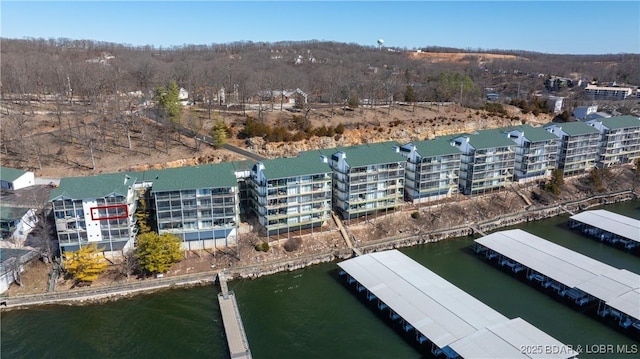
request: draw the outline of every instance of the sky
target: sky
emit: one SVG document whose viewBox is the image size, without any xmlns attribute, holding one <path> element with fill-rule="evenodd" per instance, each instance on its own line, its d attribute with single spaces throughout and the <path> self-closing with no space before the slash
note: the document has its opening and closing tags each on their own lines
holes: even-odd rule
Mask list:
<svg viewBox="0 0 640 359">
<path fill-rule="evenodd" d="M 256 42 L 298 41 L 315 40 L 377 46 L 377 39 L 384 39 L 384 46 L 412 49 L 431 46 L 477 49 L 521 50 L 558 54 L 599 54 L 640 53 L 640 1 L 421 1 L 173 1 L 13 1 L 1 0 L 0 5 L 0 36 L 4 38 L 57 38 L 86 39 L 142 46 L 169 47 L 189 44 L 205 45 L 247 41 Z"/>
</svg>

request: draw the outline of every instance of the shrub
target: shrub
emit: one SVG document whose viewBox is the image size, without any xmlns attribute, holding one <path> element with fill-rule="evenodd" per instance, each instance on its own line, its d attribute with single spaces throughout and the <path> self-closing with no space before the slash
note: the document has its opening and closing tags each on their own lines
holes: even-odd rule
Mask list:
<svg viewBox="0 0 640 359">
<path fill-rule="evenodd" d="M 284 247 L 285 251 L 290 252 L 296 251 L 297 250 L 301 247 L 302 243 L 302 239 L 298 237 L 294 237 L 296 238 L 290 238 L 285 242 Z"/>
<path fill-rule="evenodd" d="M 417 211 L 411 213 L 411 218 L 416 219 L 418 219 L 420 217 L 420 213 Z"/>
<path fill-rule="evenodd" d="M 255 247 L 257 251 L 267 252 L 269 249 L 270 248 L 268 243 L 266 242 L 261 242 L 257 244 L 256 245 Z"/>
</svg>

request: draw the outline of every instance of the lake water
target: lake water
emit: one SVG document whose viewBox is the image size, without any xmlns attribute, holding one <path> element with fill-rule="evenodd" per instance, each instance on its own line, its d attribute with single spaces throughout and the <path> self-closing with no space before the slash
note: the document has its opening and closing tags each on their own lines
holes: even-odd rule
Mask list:
<svg viewBox="0 0 640 359">
<path fill-rule="evenodd" d="M 77 306 L 51 306 L 21 311 L 3 312 L 0 317 L 1 358 L 229 358 L 217 301 L 217 289 L 212 286 L 168 291 L 99 305 Z M 337 264 L 328 263 L 293 272 L 277 274 L 253 280 L 238 280 L 229 283 L 230 290 L 235 291 L 251 349 L 254 358 L 418 358 L 423 357 L 396 332 L 364 305 L 334 277 Z M 597 350 L 597 345 L 640 345 L 606 325 L 563 304 L 491 266 L 469 251 L 472 239 L 462 238 L 400 250 L 404 253 L 509 318 L 521 317 L 566 344 Z M 640 273 L 640 258 L 572 232 L 566 228 L 567 215 L 517 227 L 616 267 Z M 609 205 L 605 209 L 640 219 L 640 201 Z M 622 357 L 606 350 L 584 355 L 580 358 Z M 622 355 L 631 358 L 636 355 Z"/>
</svg>

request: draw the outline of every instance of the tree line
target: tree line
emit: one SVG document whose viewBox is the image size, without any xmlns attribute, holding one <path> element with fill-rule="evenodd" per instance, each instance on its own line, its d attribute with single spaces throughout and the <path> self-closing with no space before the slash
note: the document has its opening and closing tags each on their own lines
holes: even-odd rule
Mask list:
<svg viewBox="0 0 640 359">
<path fill-rule="evenodd" d="M 640 74 L 636 70 L 640 64 L 640 54 L 604 55 L 557 55 L 512 51 L 491 51 L 525 57 L 527 61 L 495 60 L 480 67 L 473 63 L 430 63 L 409 58 L 404 52 L 344 43 L 312 41 L 265 43 L 240 42 L 227 44 L 191 45 L 167 48 L 158 48 L 151 46 L 133 46 L 88 40 L 54 39 L 6 39 L 2 38 L 0 77 L 3 97 L 17 94 L 58 95 L 70 94 L 91 101 L 99 101 L 118 92 L 142 91 L 145 95 L 173 80 L 193 94 L 199 93 L 203 95 L 224 87 L 229 93 L 236 88 L 243 98 L 254 96 L 258 91 L 302 88 L 314 103 L 344 102 L 354 92 L 358 97 L 377 101 L 391 97 L 401 100 L 406 85 L 413 85 L 417 100 L 460 100 L 459 92 L 442 89 L 441 74 L 448 73 L 459 78 L 467 77 L 477 86 L 492 85 L 495 79 L 488 79 L 486 74 L 515 73 L 540 73 L 567 76 L 577 73 L 604 81 L 640 83 Z M 428 50 L 452 51 L 456 49 L 433 48 Z M 612 66 L 601 66 L 605 62 Z"/>
</svg>

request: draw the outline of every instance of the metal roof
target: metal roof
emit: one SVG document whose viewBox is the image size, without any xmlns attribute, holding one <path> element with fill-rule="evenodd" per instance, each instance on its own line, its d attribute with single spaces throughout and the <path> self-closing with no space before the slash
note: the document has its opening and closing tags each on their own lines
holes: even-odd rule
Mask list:
<svg viewBox="0 0 640 359">
<path fill-rule="evenodd" d="M 94 176 L 82 177 L 72 177 L 62 178 L 58 187 L 51 191 L 49 199 L 51 201 L 61 197 L 76 199 L 84 199 L 105 197 L 114 193 L 126 196 L 128 192 L 128 187 L 133 185 L 136 179 L 125 173 L 114 173 L 112 174 L 103 174 Z"/>
<path fill-rule="evenodd" d="M 8 206 L 0 205 L 0 221 L 12 220 L 21 219 L 31 208 L 17 207 L 12 207 Z"/>
<path fill-rule="evenodd" d="M 260 161 L 264 166 L 264 174 L 267 179 L 273 179 L 286 178 L 307 175 L 313 175 L 317 174 L 330 173 L 331 169 L 328 164 L 321 161 L 321 151 L 301 151 L 297 157 L 281 158 Z"/>
<path fill-rule="evenodd" d="M 227 162 L 222 163 L 201 165 L 202 166 L 192 166 L 166 169 L 153 171 L 154 177 L 148 180 L 153 182 L 152 191 L 157 192 L 206 188 L 233 187 L 237 187 L 237 180 L 234 173 L 235 169 L 231 163 Z"/>
<path fill-rule="evenodd" d="M 515 357 L 514 347 L 520 353 L 520 342 L 535 343 L 544 337 L 544 343 L 557 343 L 556 340 L 531 325 L 526 325 L 516 321 L 512 323 L 509 319 L 395 249 L 361 256 L 338 263 L 339 266 L 421 333 L 427 337 L 440 348 L 448 346 L 457 351 L 454 347 L 456 342 L 458 349 L 465 352 L 464 357 Z M 521 339 L 509 334 L 509 326 L 524 328 L 520 331 Z M 497 344 L 489 347 L 480 341 L 489 337 Z M 566 359 L 574 355 L 558 356 Z M 497 329 L 501 326 L 508 328 L 504 330 Z"/>
<path fill-rule="evenodd" d="M 12 182 L 19 178 L 26 173 L 28 172 L 23 170 L 13 168 L 5 167 L 0 166 L 0 180 L 10 182 Z"/>
<path fill-rule="evenodd" d="M 576 286 L 580 290 L 606 302 L 613 300 L 622 295 L 640 287 L 640 277 L 636 274 L 623 269 L 616 269 L 602 274 L 595 277 Z M 638 306 L 636 310 L 640 310 L 640 306 Z"/>
<path fill-rule="evenodd" d="M 449 138 L 436 137 L 435 139 L 430 140 L 416 141 L 411 143 L 416 147 L 416 150 L 420 157 L 426 158 L 430 157 L 446 155 L 457 154 L 461 154 L 461 151 L 456 146 L 451 146 Z"/>
<path fill-rule="evenodd" d="M 497 252 L 569 287 L 573 288 L 599 274 L 609 271 L 613 268 L 605 264 L 521 230 L 517 229 L 493 233 L 474 241 Z"/>
<path fill-rule="evenodd" d="M 628 115 L 623 116 L 619 116 L 606 118 L 597 119 L 596 121 L 600 122 L 607 128 L 612 129 L 616 129 L 633 128 L 640 127 L 640 118 Z"/>
<path fill-rule="evenodd" d="M 480 149 L 487 149 L 499 147 L 514 147 L 515 145 L 513 141 L 505 136 L 502 129 L 487 129 L 483 130 L 477 131 L 471 134 L 464 134 L 456 137 L 453 139 L 458 139 L 463 137 L 469 139 L 469 144 L 477 150 Z"/>
<path fill-rule="evenodd" d="M 557 137 L 543 128 L 541 127 L 534 127 L 530 125 L 526 124 L 524 125 L 514 126 L 505 128 L 505 131 L 512 131 L 516 130 L 524 134 L 524 137 L 530 142 L 540 142 L 552 140 L 557 140 Z"/>
<path fill-rule="evenodd" d="M 516 318 L 508 321 L 490 326 L 451 344 L 450 347 L 463 358 L 569 358 L 576 357 L 578 353 L 521 318 Z M 538 348 L 540 352 L 524 351 L 523 348 Z"/>
<path fill-rule="evenodd" d="M 565 133 L 570 136 L 586 135 L 593 134 L 599 134 L 599 131 L 593 127 L 583 122 L 578 121 L 576 122 L 553 123 L 546 125 L 545 128 L 555 126 L 561 129 Z"/>
<path fill-rule="evenodd" d="M 333 153 L 340 152 L 346 154 L 346 163 L 351 167 L 359 167 L 378 164 L 404 162 L 405 158 L 400 153 L 395 151 L 394 147 L 400 147 L 400 144 L 396 141 L 390 141 L 388 142 L 374 143 L 344 147 L 337 147 Z M 324 149 L 323 153 L 327 153 Z"/>
<path fill-rule="evenodd" d="M 640 220 L 638 220 L 605 210 L 590 210 L 569 217 L 573 220 L 581 222 L 591 226 L 596 227 L 634 241 L 640 242 Z"/>
<path fill-rule="evenodd" d="M 605 302 L 609 306 L 619 305 L 623 312 L 640 320 L 640 300 L 633 301 L 625 299 L 640 298 L 637 294 L 628 294 L 640 288 L 640 275 L 625 270 L 621 270 L 531 234 L 519 229 L 491 233 L 474 241 L 499 253 L 564 285 L 569 288 L 576 288 Z"/>
<path fill-rule="evenodd" d="M 629 315 L 637 320 L 640 320 L 640 289 L 635 289 L 624 294 L 606 303 L 609 306 L 621 312 L 625 313 Z"/>
</svg>

